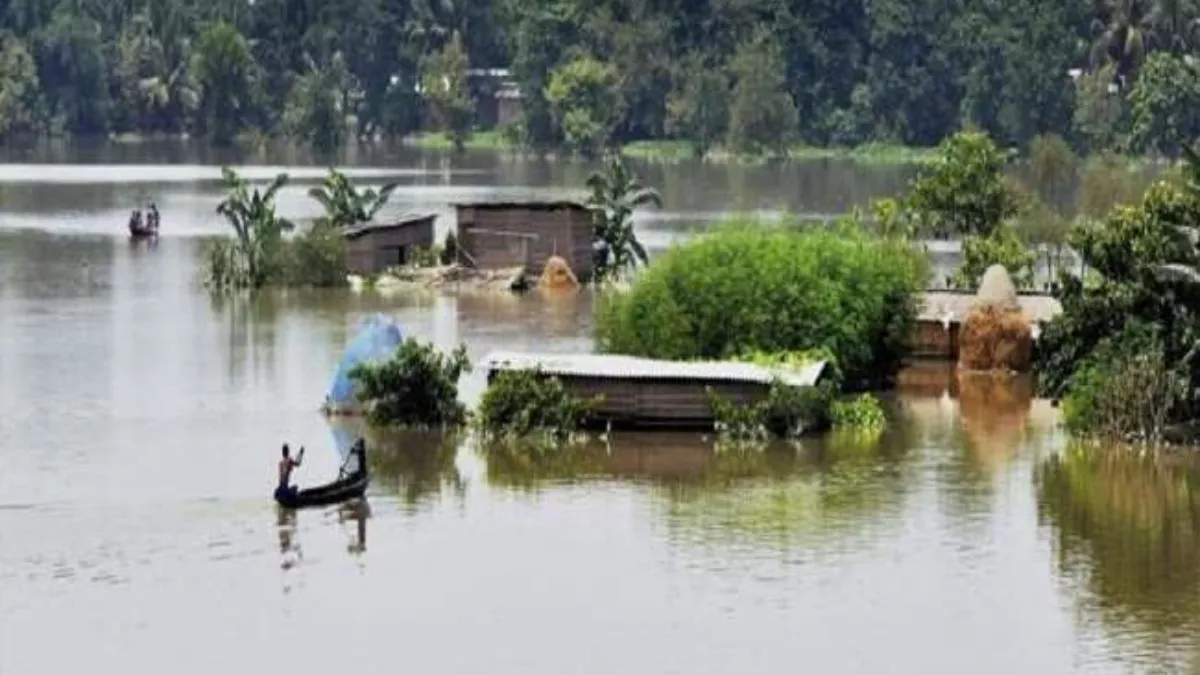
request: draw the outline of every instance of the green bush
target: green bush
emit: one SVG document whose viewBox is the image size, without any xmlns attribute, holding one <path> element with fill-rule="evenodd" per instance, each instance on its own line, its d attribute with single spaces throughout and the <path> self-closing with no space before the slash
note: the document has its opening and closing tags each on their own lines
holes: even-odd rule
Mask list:
<svg viewBox="0 0 1200 675">
<path fill-rule="evenodd" d="M 346 252 L 345 241 L 341 231 L 329 227 L 316 226 L 283 242 L 284 278 L 287 284 L 293 286 L 337 287 L 345 285 L 348 272 L 346 264 Z"/>
<path fill-rule="evenodd" d="M 458 399 L 458 379 L 471 367 L 463 345 L 447 356 L 440 353 L 434 346 L 409 338 L 402 343 L 391 358 L 379 364 L 361 364 L 352 369 L 350 377 L 358 383 L 357 395 L 367 411 L 369 421 L 378 425 L 424 428 L 451 428 L 460 426 L 466 422 L 466 409 Z"/>
<path fill-rule="evenodd" d="M 545 376 L 540 370 L 500 371 L 489 384 L 482 397 L 478 412 L 478 425 L 486 435 L 526 436 L 535 432 L 546 432 L 559 439 L 565 439 L 582 425 L 593 403 L 581 400 L 568 392 L 558 378 Z"/>
<path fill-rule="evenodd" d="M 856 397 L 846 400 L 836 401 L 831 405 L 830 414 L 832 426 L 837 429 L 876 430 L 881 429 L 886 426 L 886 416 L 877 398 L 869 393 L 864 393 Z"/>
<path fill-rule="evenodd" d="M 832 385 L 824 382 L 817 386 L 805 387 L 789 386 L 777 380 L 771 384 L 767 397 L 754 404 L 744 405 L 732 402 L 709 390 L 709 404 L 714 417 L 716 430 L 723 435 L 739 439 L 792 438 L 829 428 L 830 408 L 835 392 Z"/>
<path fill-rule="evenodd" d="M 1139 324 L 1132 324 L 1117 337 L 1102 341 L 1071 378 L 1063 402 L 1063 420 L 1068 430 L 1077 436 L 1090 437 L 1112 442 L 1138 442 L 1154 444 L 1160 441 L 1173 409 L 1182 399 L 1186 386 L 1186 376 L 1167 365 L 1161 340 L 1152 330 Z"/>
<path fill-rule="evenodd" d="M 786 229 L 750 220 L 731 223 L 716 232 L 677 246 L 656 259 L 625 293 L 608 291 L 601 297 L 596 318 L 596 340 L 601 351 L 667 359 L 729 359 L 752 351 L 792 352 L 824 347 L 833 353 L 847 378 L 856 383 L 892 374 L 905 351 L 918 308 L 918 295 L 928 278 L 928 260 L 902 239 L 868 237 L 858 227 Z"/>
</svg>

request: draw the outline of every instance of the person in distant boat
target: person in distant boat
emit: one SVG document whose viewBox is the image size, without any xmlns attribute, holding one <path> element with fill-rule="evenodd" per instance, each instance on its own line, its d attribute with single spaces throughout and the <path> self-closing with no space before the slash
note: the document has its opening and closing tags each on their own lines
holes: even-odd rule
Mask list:
<svg viewBox="0 0 1200 675">
<path fill-rule="evenodd" d="M 135 209 L 131 212 L 130 221 L 130 227 L 135 228 L 140 228 L 142 224 L 142 215 L 140 209 Z"/>
<path fill-rule="evenodd" d="M 149 226 L 156 229 L 158 228 L 160 221 L 159 212 L 155 203 L 151 203 L 149 206 L 148 221 Z"/>
<path fill-rule="evenodd" d="M 288 444 L 284 443 L 282 447 L 282 457 L 278 465 L 279 482 L 275 492 L 277 498 L 285 494 L 289 496 L 294 497 L 297 491 L 295 487 L 290 485 L 290 478 L 293 470 L 301 466 L 304 453 L 304 447 L 301 448 L 296 458 L 292 459 L 290 455 L 290 450 Z"/>
</svg>

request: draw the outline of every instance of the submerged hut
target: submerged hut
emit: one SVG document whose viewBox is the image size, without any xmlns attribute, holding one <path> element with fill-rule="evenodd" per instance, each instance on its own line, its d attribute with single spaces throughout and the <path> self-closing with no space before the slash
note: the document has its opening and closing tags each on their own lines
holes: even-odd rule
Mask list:
<svg viewBox="0 0 1200 675">
<path fill-rule="evenodd" d="M 592 213 L 587 207 L 577 202 L 562 200 L 558 201 L 486 202 L 456 204 L 459 262 L 481 270 L 523 268 L 530 278 L 540 278 L 547 261 L 556 256 L 566 263 L 581 283 L 590 280 L 593 266 Z"/>
<path fill-rule="evenodd" d="M 975 303 L 975 293 L 947 291 L 930 291 L 923 294 L 914 332 L 910 342 L 912 356 L 916 358 L 947 360 L 957 361 L 960 351 L 960 337 L 962 325 Z M 1016 301 L 1020 311 L 1029 319 L 1034 340 L 1049 321 L 1062 312 L 1062 307 L 1058 300 L 1051 296 L 1042 294 L 1017 294 Z"/>
<path fill-rule="evenodd" d="M 403 217 L 391 223 L 368 223 L 345 230 L 347 268 L 351 273 L 361 275 L 372 275 L 381 273 L 392 267 L 409 264 L 417 248 L 431 248 L 434 243 L 434 228 L 435 214 L 422 214 Z"/>
<path fill-rule="evenodd" d="M 614 355 L 574 355 L 495 352 L 484 360 L 489 384 L 498 372 L 509 370 L 534 370 L 559 379 L 568 393 L 583 400 L 601 399 L 592 410 L 588 422 L 595 427 L 609 425 L 615 428 L 653 427 L 683 429 L 712 429 L 714 424 L 709 392 L 739 405 L 752 404 L 764 398 L 775 378 L 791 386 L 815 386 L 826 373 L 825 361 L 815 362 L 801 370 L 765 368 L 754 364 L 735 362 L 669 361 Z"/>
</svg>

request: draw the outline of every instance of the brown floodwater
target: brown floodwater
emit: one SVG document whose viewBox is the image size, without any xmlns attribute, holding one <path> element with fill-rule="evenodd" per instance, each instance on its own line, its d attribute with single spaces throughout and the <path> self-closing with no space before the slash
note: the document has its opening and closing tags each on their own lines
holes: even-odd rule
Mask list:
<svg viewBox="0 0 1200 675">
<path fill-rule="evenodd" d="M 1188 459 L 1080 453 L 1066 444 L 1055 408 L 1033 397 L 1029 381 L 959 376 L 941 365 L 913 368 L 886 401 L 892 423 L 878 436 L 839 435 L 747 453 L 698 435 L 617 433 L 538 458 L 506 447 L 426 434 L 371 434 L 374 477 L 365 506 L 280 514 L 269 497 L 280 442 L 307 446 L 300 484 L 326 481 L 338 466 L 333 429 L 318 412 L 342 348 L 364 316 L 385 311 L 410 334 L 448 348 L 462 341 L 476 361 L 492 349 L 586 351 L 591 348 L 591 297 L 396 295 L 296 292 L 215 303 L 195 284 L 203 234 L 222 231 L 211 210 L 220 196 L 209 157 L 113 147 L 42 156 L 52 163 L 0 164 L 0 674 L 19 675 L 80 671 L 139 673 L 293 672 L 689 673 L 773 673 L 800 668 L 832 673 L 1180 672 L 1196 661 L 1200 612 L 1200 472 Z M 898 177 L 820 163 L 806 168 L 657 167 L 658 185 L 676 185 L 678 209 L 644 223 L 659 243 L 746 204 L 826 213 L 891 189 Z M 403 179 L 396 207 L 445 210 L 453 200 L 571 188 L 586 167 L 521 163 L 480 156 L 453 165 L 437 155 L 353 158 L 365 180 Z M 161 205 L 165 235 L 155 246 L 129 244 L 121 228 L 134 200 L 149 198 Z M 289 216 L 313 215 L 298 186 L 280 201 Z M 315 180 L 321 172 L 286 156 L 273 162 Z M 468 404 L 481 394 L 481 373 L 461 383 Z M 267 177 L 275 170 L 264 159 L 252 175 Z"/>
</svg>

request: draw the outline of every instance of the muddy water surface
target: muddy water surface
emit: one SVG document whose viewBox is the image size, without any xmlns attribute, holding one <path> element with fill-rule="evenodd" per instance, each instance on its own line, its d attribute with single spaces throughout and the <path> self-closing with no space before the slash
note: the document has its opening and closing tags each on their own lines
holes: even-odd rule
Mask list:
<svg viewBox="0 0 1200 675">
<path fill-rule="evenodd" d="M 448 347 L 464 341 L 475 360 L 494 349 L 590 350 L 591 299 L 426 295 L 383 298 L 334 293 L 280 293 L 249 302 L 214 303 L 194 285 L 201 234 L 221 231 L 210 210 L 220 196 L 209 170 L 168 154 L 150 169 L 146 156 L 110 149 L 74 158 L 77 164 L 0 166 L 0 630 L 0 674 L 13 675 L 67 672 L 188 673 L 284 671 L 295 673 L 419 671 L 429 673 L 773 673 L 800 668 L 832 673 L 1179 672 L 1193 663 L 1200 603 L 1200 512 L 1192 497 L 1199 475 L 1191 462 L 1087 456 L 1067 449 L 1051 406 L 1031 398 L 1029 384 L 970 379 L 930 366 L 908 372 L 888 404 L 893 423 L 881 438 L 835 437 L 750 454 L 724 450 L 695 435 L 618 434 L 540 461 L 466 440 L 407 435 L 379 438 L 367 506 L 281 515 L 268 498 L 279 442 L 308 447 L 300 483 L 320 483 L 336 471 L 335 432 L 317 412 L 342 347 L 366 314 L 386 311 L 413 335 Z M 816 195 L 840 190 L 852 200 L 895 178 L 844 173 L 724 175 L 721 168 L 663 168 L 662 184 L 717 186 L 647 227 L 653 238 L 705 223 L 697 214 L 773 204 L 824 212 L 842 207 Z M 582 168 L 500 165 L 485 158 L 458 170 L 436 157 L 421 157 L 386 170 L 408 178 L 397 208 L 441 208 L 461 197 L 567 188 Z M 129 245 L 120 229 L 130 203 L 144 194 L 159 200 L 167 235 L 154 247 Z M 301 218 L 309 209 L 298 187 L 280 206 Z M 466 400 L 477 400 L 483 381 L 477 373 L 462 384 Z"/>
</svg>

